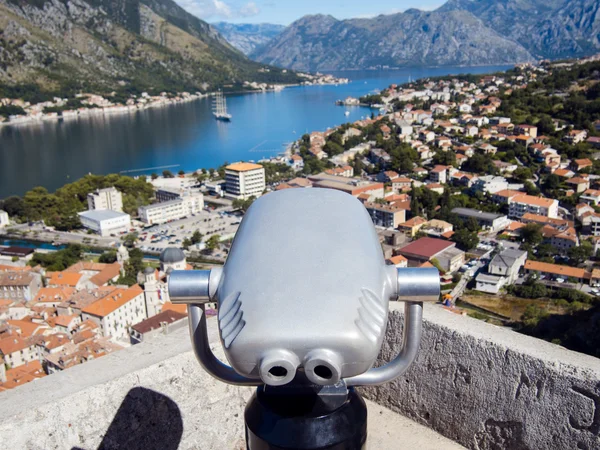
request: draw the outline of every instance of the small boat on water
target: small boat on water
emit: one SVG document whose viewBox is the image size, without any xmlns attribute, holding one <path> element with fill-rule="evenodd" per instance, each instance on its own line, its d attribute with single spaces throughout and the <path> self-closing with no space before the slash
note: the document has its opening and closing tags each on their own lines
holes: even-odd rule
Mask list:
<svg viewBox="0 0 600 450">
<path fill-rule="evenodd" d="M 213 114 L 217 120 L 229 122 L 232 118 L 231 114 L 228 113 L 227 110 L 226 100 L 221 91 L 218 91 L 215 95 L 213 106 Z"/>
<path fill-rule="evenodd" d="M 345 111 L 345 113 L 344 113 L 346 117 L 350 115 L 350 111 Z"/>
</svg>

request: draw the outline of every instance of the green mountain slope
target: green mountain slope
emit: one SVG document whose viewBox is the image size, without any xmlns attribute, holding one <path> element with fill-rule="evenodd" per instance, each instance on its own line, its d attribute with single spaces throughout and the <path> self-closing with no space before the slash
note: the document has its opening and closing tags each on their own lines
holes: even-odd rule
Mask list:
<svg viewBox="0 0 600 450">
<path fill-rule="evenodd" d="M 249 60 L 240 52 L 227 43 L 213 27 L 188 13 L 171 0 L 0 0 L 0 83 L 9 85 L 32 84 L 47 90 L 67 91 L 92 89 L 100 92 L 114 90 L 205 90 L 221 86 L 237 86 L 246 81 L 275 82 L 296 82 L 295 74 L 272 68 L 268 71 L 261 70 L 263 66 Z"/>
</svg>

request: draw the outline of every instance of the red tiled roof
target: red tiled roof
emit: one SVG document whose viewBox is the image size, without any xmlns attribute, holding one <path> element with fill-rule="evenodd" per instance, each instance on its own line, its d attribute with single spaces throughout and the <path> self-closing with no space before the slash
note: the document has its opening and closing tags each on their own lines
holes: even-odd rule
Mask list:
<svg viewBox="0 0 600 450">
<path fill-rule="evenodd" d="M 415 256 L 429 259 L 433 257 L 437 254 L 451 247 L 455 246 L 455 244 L 448 241 L 434 238 L 424 237 L 402 248 L 400 251 L 403 255 Z"/>
</svg>

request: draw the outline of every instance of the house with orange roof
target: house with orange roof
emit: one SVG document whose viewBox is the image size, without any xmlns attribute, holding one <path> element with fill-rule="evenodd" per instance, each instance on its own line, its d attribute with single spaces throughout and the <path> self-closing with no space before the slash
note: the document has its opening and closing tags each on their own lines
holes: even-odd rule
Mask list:
<svg viewBox="0 0 600 450">
<path fill-rule="evenodd" d="M 17 320 L 7 320 L 6 324 L 8 331 L 0 334 L 0 339 L 2 339 L 7 335 L 13 335 L 15 334 L 22 337 L 30 337 L 43 335 L 50 328 L 44 323 L 37 323 L 32 321 L 30 316 Z"/>
<path fill-rule="evenodd" d="M 598 206 L 600 203 L 600 190 L 592 189 L 587 189 L 580 197 L 580 201 L 589 205 L 593 205 Z"/>
<path fill-rule="evenodd" d="M 572 171 L 568 169 L 562 169 L 558 168 L 554 170 L 553 174 L 554 174 L 562 178 L 563 178 L 567 179 L 575 176 L 575 173 Z"/>
<path fill-rule="evenodd" d="M 0 392 L 17 387 L 46 376 L 42 366 L 39 360 L 35 360 L 8 370 L 3 375 L 0 384 Z"/>
<path fill-rule="evenodd" d="M 81 317 L 76 314 L 71 315 L 63 315 L 53 318 L 53 327 L 56 331 L 71 334 L 75 329 L 81 322 Z"/>
<path fill-rule="evenodd" d="M 547 225 L 542 228 L 542 234 L 546 243 L 548 243 L 554 247 L 562 254 L 566 254 L 570 248 L 579 246 L 579 240 L 575 228 L 569 227 L 562 229 L 557 229 L 549 225 Z"/>
<path fill-rule="evenodd" d="M 110 341 L 108 338 L 95 338 L 83 341 L 76 345 L 69 346 L 57 353 L 47 355 L 44 359 L 49 374 L 52 374 L 106 355 L 122 349 L 123 347 Z"/>
<path fill-rule="evenodd" d="M 558 218 L 558 200 L 527 195 L 527 194 L 521 194 L 508 199 L 509 209 L 509 217 L 515 219 L 519 219 L 528 213 L 540 215 L 552 218 Z"/>
<path fill-rule="evenodd" d="M 515 132 L 519 134 L 529 136 L 533 138 L 536 138 L 538 134 L 538 128 L 535 126 L 526 124 L 522 124 L 515 127 Z"/>
<path fill-rule="evenodd" d="M 586 270 L 574 267 L 545 263 L 537 261 L 527 260 L 524 267 L 526 273 L 541 275 L 552 277 L 557 277 L 565 279 L 572 278 L 576 279 L 577 281 L 581 283 L 585 282 L 586 274 Z"/>
<path fill-rule="evenodd" d="M 398 268 L 404 268 L 408 267 L 408 259 L 405 257 L 401 255 L 397 255 L 390 258 L 386 261 L 389 265 L 392 265 L 397 267 Z"/>
<path fill-rule="evenodd" d="M 16 335 L 0 338 L 0 354 L 4 359 L 5 363 L 9 365 L 10 368 L 15 368 L 32 361 L 39 360 L 39 354 L 36 345 L 38 338 L 34 337 L 23 337 Z"/>
<path fill-rule="evenodd" d="M 82 311 L 82 321 L 90 320 L 96 323 L 100 328 L 103 336 L 107 337 L 111 337 L 116 340 L 129 341 L 129 327 L 134 324 L 138 323 L 147 318 L 146 306 L 144 292 L 138 285 L 127 289 L 117 289 L 108 295 L 86 307 Z"/>
<path fill-rule="evenodd" d="M 80 290 L 84 288 L 84 281 L 83 275 L 78 273 L 60 272 L 54 272 L 48 281 L 48 287 L 65 288 L 70 288 Z"/>
<path fill-rule="evenodd" d="M 452 166 L 436 165 L 429 173 L 429 179 L 434 183 L 444 184 L 447 182 L 448 170 L 452 168 Z"/>
<path fill-rule="evenodd" d="M 416 235 L 425 224 L 427 224 L 427 220 L 419 216 L 417 216 L 404 223 L 400 224 L 398 227 L 399 230 L 404 232 L 408 236 L 412 238 Z"/>
<path fill-rule="evenodd" d="M 400 224 L 406 222 L 406 209 L 403 205 L 374 203 L 366 202 L 364 205 L 371 217 L 375 226 L 380 226 L 386 228 L 396 228 Z"/>
<path fill-rule="evenodd" d="M 573 159 L 569 165 L 569 168 L 574 171 L 577 172 L 584 169 L 593 167 L 593 163 L 590 159 L 586 158 L 582 159 Z"/>
<path fill-rule="evenodd" d="M 59 352 L 67 346 L 71 345 L 71 341 L 70 334 L 60 332 L 45 336 L 37 341 L 38 352 L 40 356 L 40 359 L 50 354 Z"/>
<path fill-rule="evenodd" d="M 584 192 L 590 188 L 590 180 L 586 177 L 579 176 L 573 177 L 564 182 L 569 185 L 573 188 L 575 192 L 579 194 Z"/>
<path fill-rule="evenodd" d="M 69 299 L 76 291 L 73 287 L 46 287 L 41 289 L 36 296 L 33 301 L 34 304 L 43 304 L 44 306 L 55 307 L 59 304 Z"/>
</svg>

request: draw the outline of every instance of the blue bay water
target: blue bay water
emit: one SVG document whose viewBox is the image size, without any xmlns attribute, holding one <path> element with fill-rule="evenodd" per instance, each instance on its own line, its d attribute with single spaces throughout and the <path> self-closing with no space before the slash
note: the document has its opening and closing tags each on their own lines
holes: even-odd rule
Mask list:
<svg viewBox="0 0 600 450">
<path fill-rule="evenodd" d="M 212 115 L 211 98 L 128 114 L 47 122 L 34 125 L 4 126 L 0 128 L 0 198 L 15 194 L 19 195 L 36 186 L 43 186 L 51 191 L 88 173 L 103 174 L 130 171 L 130 175 L 161 173 L 164 166 L 171 166 L 172 171 L 217 167 L 226 162 L 257 160 L 277 155 L 285 149 L 285 145 L 312 131 L 322 131 L 346 122 L 356 121 L 371 114 L 371 109 L 358 107 L 348 108 L 335 105 L 335 101 L 350 96 L 356 97 L 381 90 L 393 83 L 402 84 L 410 79 L 464 73 L 485 73 L 506 70 L 509 66 L 481 66 L 475 67 L 408 68 L 400 70 L 339 72 L 335 75 L 351 78 L 352 83 L 346 85 L 295 87 L 278 92 L 227 96 L 227 106 L 234 119 L 230 123 L 216 122 Z M 347 118 L 344 111 L 351 111 Z"/>
</svg>

